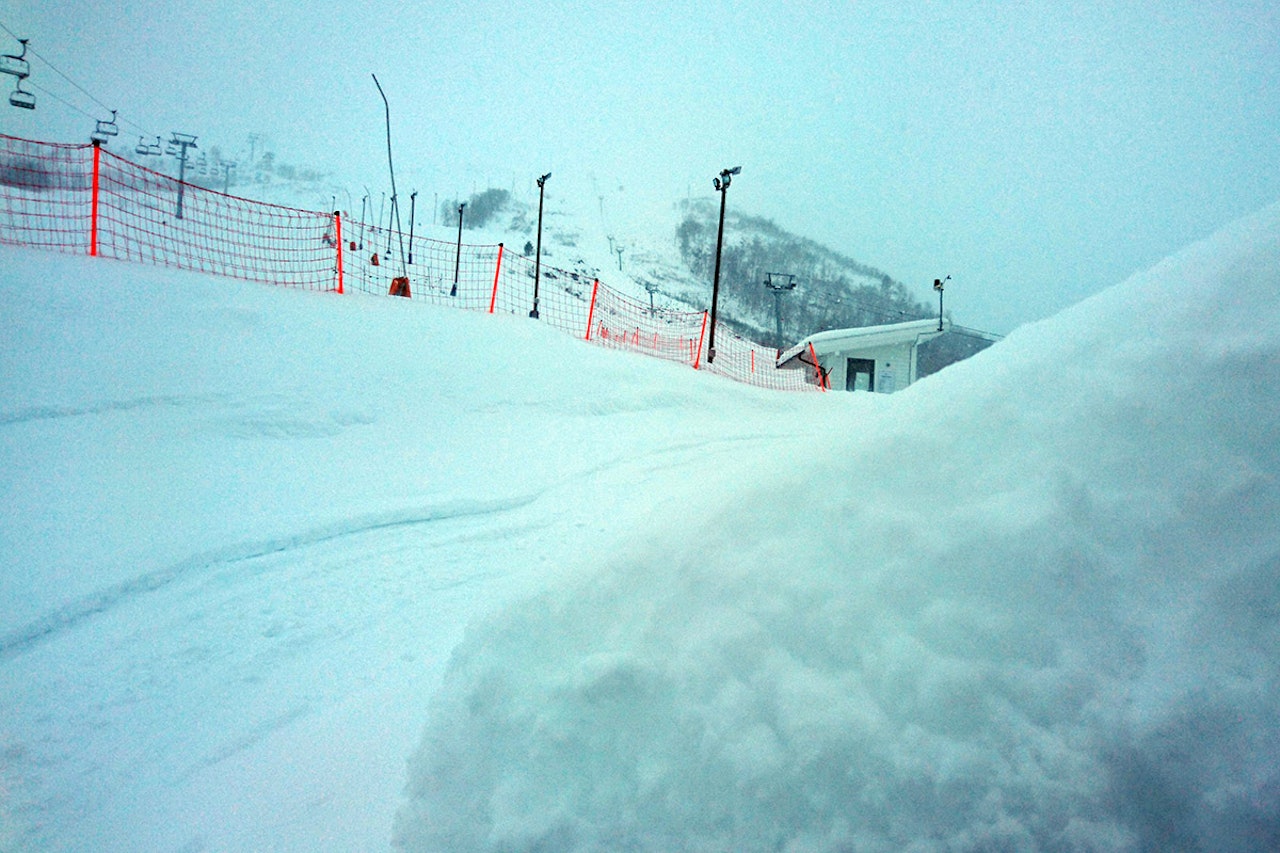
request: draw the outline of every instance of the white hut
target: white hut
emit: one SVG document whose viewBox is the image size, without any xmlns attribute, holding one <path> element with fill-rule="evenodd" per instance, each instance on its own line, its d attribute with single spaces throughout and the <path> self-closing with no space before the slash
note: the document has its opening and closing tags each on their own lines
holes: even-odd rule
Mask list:
<svg viewBox="0 0 1280 853">
<path fill-rule="evenodd" d="M 813 382 L 818 382 L 820 376 L 829 389 L 891 393 L 913 383 L 917 379 L 918 345 L 942 334 L 950 324 L 948 320 L 929 319 L 895 324 L 825 331 L 811 335 L 782 354 L 777 362 L 780 369 L 805 369 L 811 373 Z"/>
</svg>

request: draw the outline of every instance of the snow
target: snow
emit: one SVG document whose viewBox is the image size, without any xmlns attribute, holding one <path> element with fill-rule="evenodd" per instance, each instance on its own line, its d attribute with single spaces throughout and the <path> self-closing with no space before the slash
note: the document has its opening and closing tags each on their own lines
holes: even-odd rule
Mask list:
<svg viewBox="0 0 1280 853">
<path fill-rule="evenodd" d="M 1280 844 L 1280 524 L 1280 305 L 1280 207 L 1271 207 L 1125 282 L 895 395 L 776 394 L 573 340 L 523 318 L 466 314 L 400 300 L 294 292 L 108 262 L 0 248 L 7 340 L 0 380 L 0 850 L 1018 850 L 1273 849 Z"/>
</svg>

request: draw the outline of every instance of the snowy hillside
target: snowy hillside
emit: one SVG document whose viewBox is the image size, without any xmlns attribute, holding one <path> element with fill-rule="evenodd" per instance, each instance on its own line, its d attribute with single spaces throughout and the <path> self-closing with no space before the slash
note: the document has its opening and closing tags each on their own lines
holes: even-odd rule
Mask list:
<svg viewBox="0 0 1280 853">
<path fill-rule="evenodd" d="M 1280 306 L 1280 206 L 1235 225 L 1149 271 L 895 395 L 778 394 L 724 381 L 681 366 L 589 346 L 521 318 L 450 311 L 403 300 L 295 292 L 117 263 L 0 248 L 6 339 L 0 370 L 0 850 L 903 850 L 1269 850 L 1280 846 L 1280 525 Z"/>
</svg>

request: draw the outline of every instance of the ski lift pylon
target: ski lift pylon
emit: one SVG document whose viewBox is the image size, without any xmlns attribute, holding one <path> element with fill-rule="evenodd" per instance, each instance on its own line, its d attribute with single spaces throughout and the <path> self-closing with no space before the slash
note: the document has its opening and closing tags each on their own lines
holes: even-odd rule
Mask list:
<svg viewBox="0 0 1280 853">
<path fill-rule="evenodd" d="M 25 55 L 29 39 L 19 39 L 21 50 L 19 55 L 6 54 L 0 55 L 0 73 L 8 74 L 16 77 L 21 80 L 29 76 L 30 72 L 29 62 L 25 59 Z"/>
<path fill-rule="evenodd" d="M 15 90 L 9 95 L 9 103 L 13 106 L 21 108 L 34 110 L 36 102 L 34 94 L 22 89 L 21 82 L 21 78 L 15 82 Z"/>
<path fill-rule="evenodd" d="M 94 131 L 91 135 L 91 141 L 98 143 L 106 143 L 110 138 L 118 135 L 119 129 L 116 120 L 117 110 L 111 110 L 111 120 L 97 120 L 96 126 Z"/>
</svg>

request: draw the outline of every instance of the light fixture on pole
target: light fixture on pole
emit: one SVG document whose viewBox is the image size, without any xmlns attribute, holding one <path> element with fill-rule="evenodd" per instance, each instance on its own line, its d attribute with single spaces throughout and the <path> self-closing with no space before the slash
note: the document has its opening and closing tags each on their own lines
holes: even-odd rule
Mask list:
<svg viewBox="0 0 1280 853">
<path fill-rule="evenodd" d="M 532 310 L 529 315 L 533 319 L 539 319 L 539 291 L 541 238 L 542 226 L 544 189 L 545 183 L 552 174 L 547 173 L 537 179 L 537 185 L 539 189 L 539 205 L 535 267 L 535 284 Z"/>
<path fill-rule="evenodd" d="M 943 301 L 944 283 L 950 280 L 950 275 L 947 275 L 944 279 L 934 279 L 933 288 L 939 293 L 939 323 L 937 331 L 944 331 L 943 320 Z"/>
<path fill-rule="evenodd" d="M 786 274 L 766 272 L 764 286 L 773 293 L 775 304 L 776 330 L 776 345 L 777 353 L 776 357 L 780 357 L 783 347 L 781 316 L 781 297 L 786 292 L 792 290 L 796 287 L 795 276 L 791 274 Z M 775 282 L 773 277 L 786 278 L 785 282 Z"/>
<path fill-rule="evenodd" d="M 725 213 L 725 202 L 728 188 L 731 182 L 732 176 L 741 173 L 741 166 L 723 169 L 718 178 L 713 179 L 713 184 L 716 190 L 721 193 L 721 200 L 713 281 L 713 294 L 710 319 L 710 331 L 707 360 L 708 364 L 714 362 L 715 352 L 715 337 L 719 282 Z"/>
</svg>

